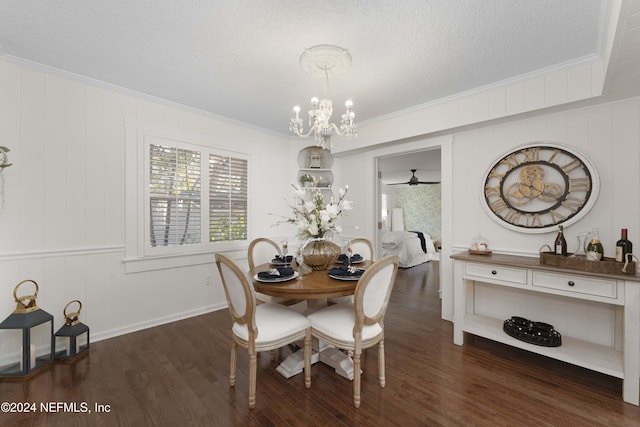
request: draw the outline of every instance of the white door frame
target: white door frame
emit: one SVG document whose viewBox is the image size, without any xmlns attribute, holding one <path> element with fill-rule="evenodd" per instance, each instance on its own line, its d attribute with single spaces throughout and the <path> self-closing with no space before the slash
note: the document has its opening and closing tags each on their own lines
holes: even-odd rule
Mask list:
<svg viewBox="0 0 640 427">
<path fill-rule="evenodd" d="M 441 150 L 440 158 L 441 164 L 441 208 L 442 222 L 441 226 L 442 248 L 440 254 L 440 290 L 442 319 L 453 321 L 453 276 L 452 263 L 450 259 L 453 235 L 453 226 L 451 222 L 453 215 L 453 199 L 452 192 L 453 182 L 452 166 L 453 162 L 452 155 L 452 149 L 453 135 L 443 136 L 444 137 L 427 138 L 416 140 L 402 144 L 370 151 L 365 154 L 370 157 L 376 179 L 375 186 L 374 208 L 375 216 L 375 246 L 379 251 L 380 245 L 380 232 L 378 226 L 381 220 L 381 198 L 382 190 L 379 175 L 379 162 L 381 158 L 437 148 Z"/>
</svg>

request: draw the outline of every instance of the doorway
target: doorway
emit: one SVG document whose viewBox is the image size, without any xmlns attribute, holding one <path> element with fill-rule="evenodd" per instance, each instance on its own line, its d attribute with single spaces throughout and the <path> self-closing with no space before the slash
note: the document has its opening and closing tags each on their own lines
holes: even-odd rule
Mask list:
<svg viewBox="0 0 640 427">
<path fill-rule="evenodd" d="M 418 231 L 428 234 L 434 242 L 441 240 L 441 154 L 440 147 L 377 158 L 380 193 L 379 197 L 380 211 L 378 221 L 382 225 L 378 227 L 379 233 L 388 230 L 399 230 Z M 396 222 L 394 218 L 394 210 L 396 214 Z M 397 216 L 401 211 L 402 217 Z"/>
<path fill-rule="evenodd" d="M 377 225 L 376 240 L 379 254 L 393 253 L 401 257 L 401 262 L 411 268 L 421 262 L 440 261 L 442 234 L 442 161 L 441 146 L 421 150 L 380 156 L 376 160 L 378 182 L 377 189 Z M 413 254 L 421 249 L 414 243 L 396 252 L 382 246 L 410 231 L 419 231 L 429 244 L 423 243 L 422 247 L 427 249 L 427 254 Z M 438 294 L 442 297 L 441 288 Z"/>
</svg>

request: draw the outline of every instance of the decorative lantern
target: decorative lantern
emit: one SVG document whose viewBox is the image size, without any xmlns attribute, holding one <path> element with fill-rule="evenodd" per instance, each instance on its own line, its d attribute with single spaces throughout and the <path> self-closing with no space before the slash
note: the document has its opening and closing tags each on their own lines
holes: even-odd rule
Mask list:
<svg viewBox="0 0 640 427">
<path fill-rule="evenodd" d="M 13 313 L 6 318 L 0 325 L 0 329 L 14 330 L 15 334 L 15 348 L 10 351 L 9 359 L 16 355 L 16 361 L 0 367 L 0 378 L 24 378 L 36 373 L 53 363 L 54 349 L 53 316 L 38 307 L 36 301 L 39 288 L 36 282 L 32 280 L 22 280 L 14 289 L 13 295 L 17 306 Z M 20 286 L 30 281 L 35 287 L 33 295 L 17 296 L 17 292 Z M 2 348 L 11 342 L 3 339 Z"/>
<path fill-rule="evenodd" d="M 56 359 L 71 361 L 78 357 L 83 356 L 87 354 L 90 346 L 89 333 L 89 327 L 79 321 L 79 315 L 82 308 L 82 303 L 78 300 L 73 300 L 66 305 L 63 311 L 65 319 L 65 323 L 55 334 L 56 337 L 61 338 L 64 343 L 65 350 L 56 352 Z M 76 312 L 67 313 L 67 310 L 72 303 L 78 303 L 78 308 Z"/>
</svg>

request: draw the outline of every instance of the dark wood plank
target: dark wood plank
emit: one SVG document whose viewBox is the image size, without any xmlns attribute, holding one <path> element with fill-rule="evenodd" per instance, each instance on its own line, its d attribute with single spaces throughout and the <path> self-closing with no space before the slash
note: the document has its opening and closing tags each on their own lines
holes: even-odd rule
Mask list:
<svg viewBox="0 0 640 427">
<path fill-rule="evenodd" d="M 86 402 L 93 411 L 95 403 L 110 405 L 110 413 L 63 413 L 0 414 L 0 426 L 170 426 L 179 425 L 202 426 L 387 426 L 391 425 L 416 426 L 625 426 L 640 425 L 640 408 L 623 402 L 621 380 L 467 334 L 463 347 L 452 344 L 452 323 L 440 320 L 440 302 L 438 298 L 438 262 L 432 262 L 400 271 L 386 317 L 386 388 L 380 389 L 377 379 L 377 351 L 368 349 L 363 359 L 362 406 L 356 410 L 352 403 L 352 384 L 321 363 L 312 367 L 312 389 L 305 389 L 302 374 L 287 380 L 276 372 L 268 354 L 261 354 L 258 361 L 257 407 L 252 411 L 247 407 L 248 359 L 245 352 L 239 352 L 237 386 L 231 389 L 228 384 L 230 333 L 230 317 L 224 310 L 92 344 L 91 355 L 72 364 L 60 364 L 24 382 L 0 382 L 0 402 Z M 278 361 L 290 354 L 295 348 L 285 348 L 278 352 Z"/>
</svg>

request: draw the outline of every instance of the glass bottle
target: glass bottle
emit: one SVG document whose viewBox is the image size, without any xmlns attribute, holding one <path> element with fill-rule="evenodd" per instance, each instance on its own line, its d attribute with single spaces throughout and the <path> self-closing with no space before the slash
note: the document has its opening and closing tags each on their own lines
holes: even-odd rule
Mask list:
<svg viewBox="0 0 640 427">
<path fill-rule="evenodd" d="M 602 259 L 604 255 L 604 251 L 603 246 L 599 239 L 598 235 L 599 231 L 598 227 L 594 227 L 592 232 L 591 239 L 586 249 L 587 255 L 587 259 L 590 260 L 598 261 Z"/>
<path fill-rule="evenodd" d="M 629 241 L 627 236 L 628 234 L 627 229 L 623 228 L 621 231 L 621 239 L 616 242 L 616 261 L 621 262 L 626 262 L 626 256 L 628 253 L 632 253 L 632 242 Z"/>
<path fill-rule="evenodd" d="M 555 241 L 554 246 L 554 252 L 556 255 L 567 256 L 567 243 L 563 233 L 563 226 L 561 225 L 560 224 L 558 234 Z"/>
<path fill-rule="evenodd" d="M 590 233 L 584 232 L 576 234 L 576 237 L 578 241 L 578 247 L 576 251 L 572 256 L 575 257 L 582 257 L 586 256 L 585 250 L 586 246 L 585 241 L 586 237 Z"/>
</svg>

